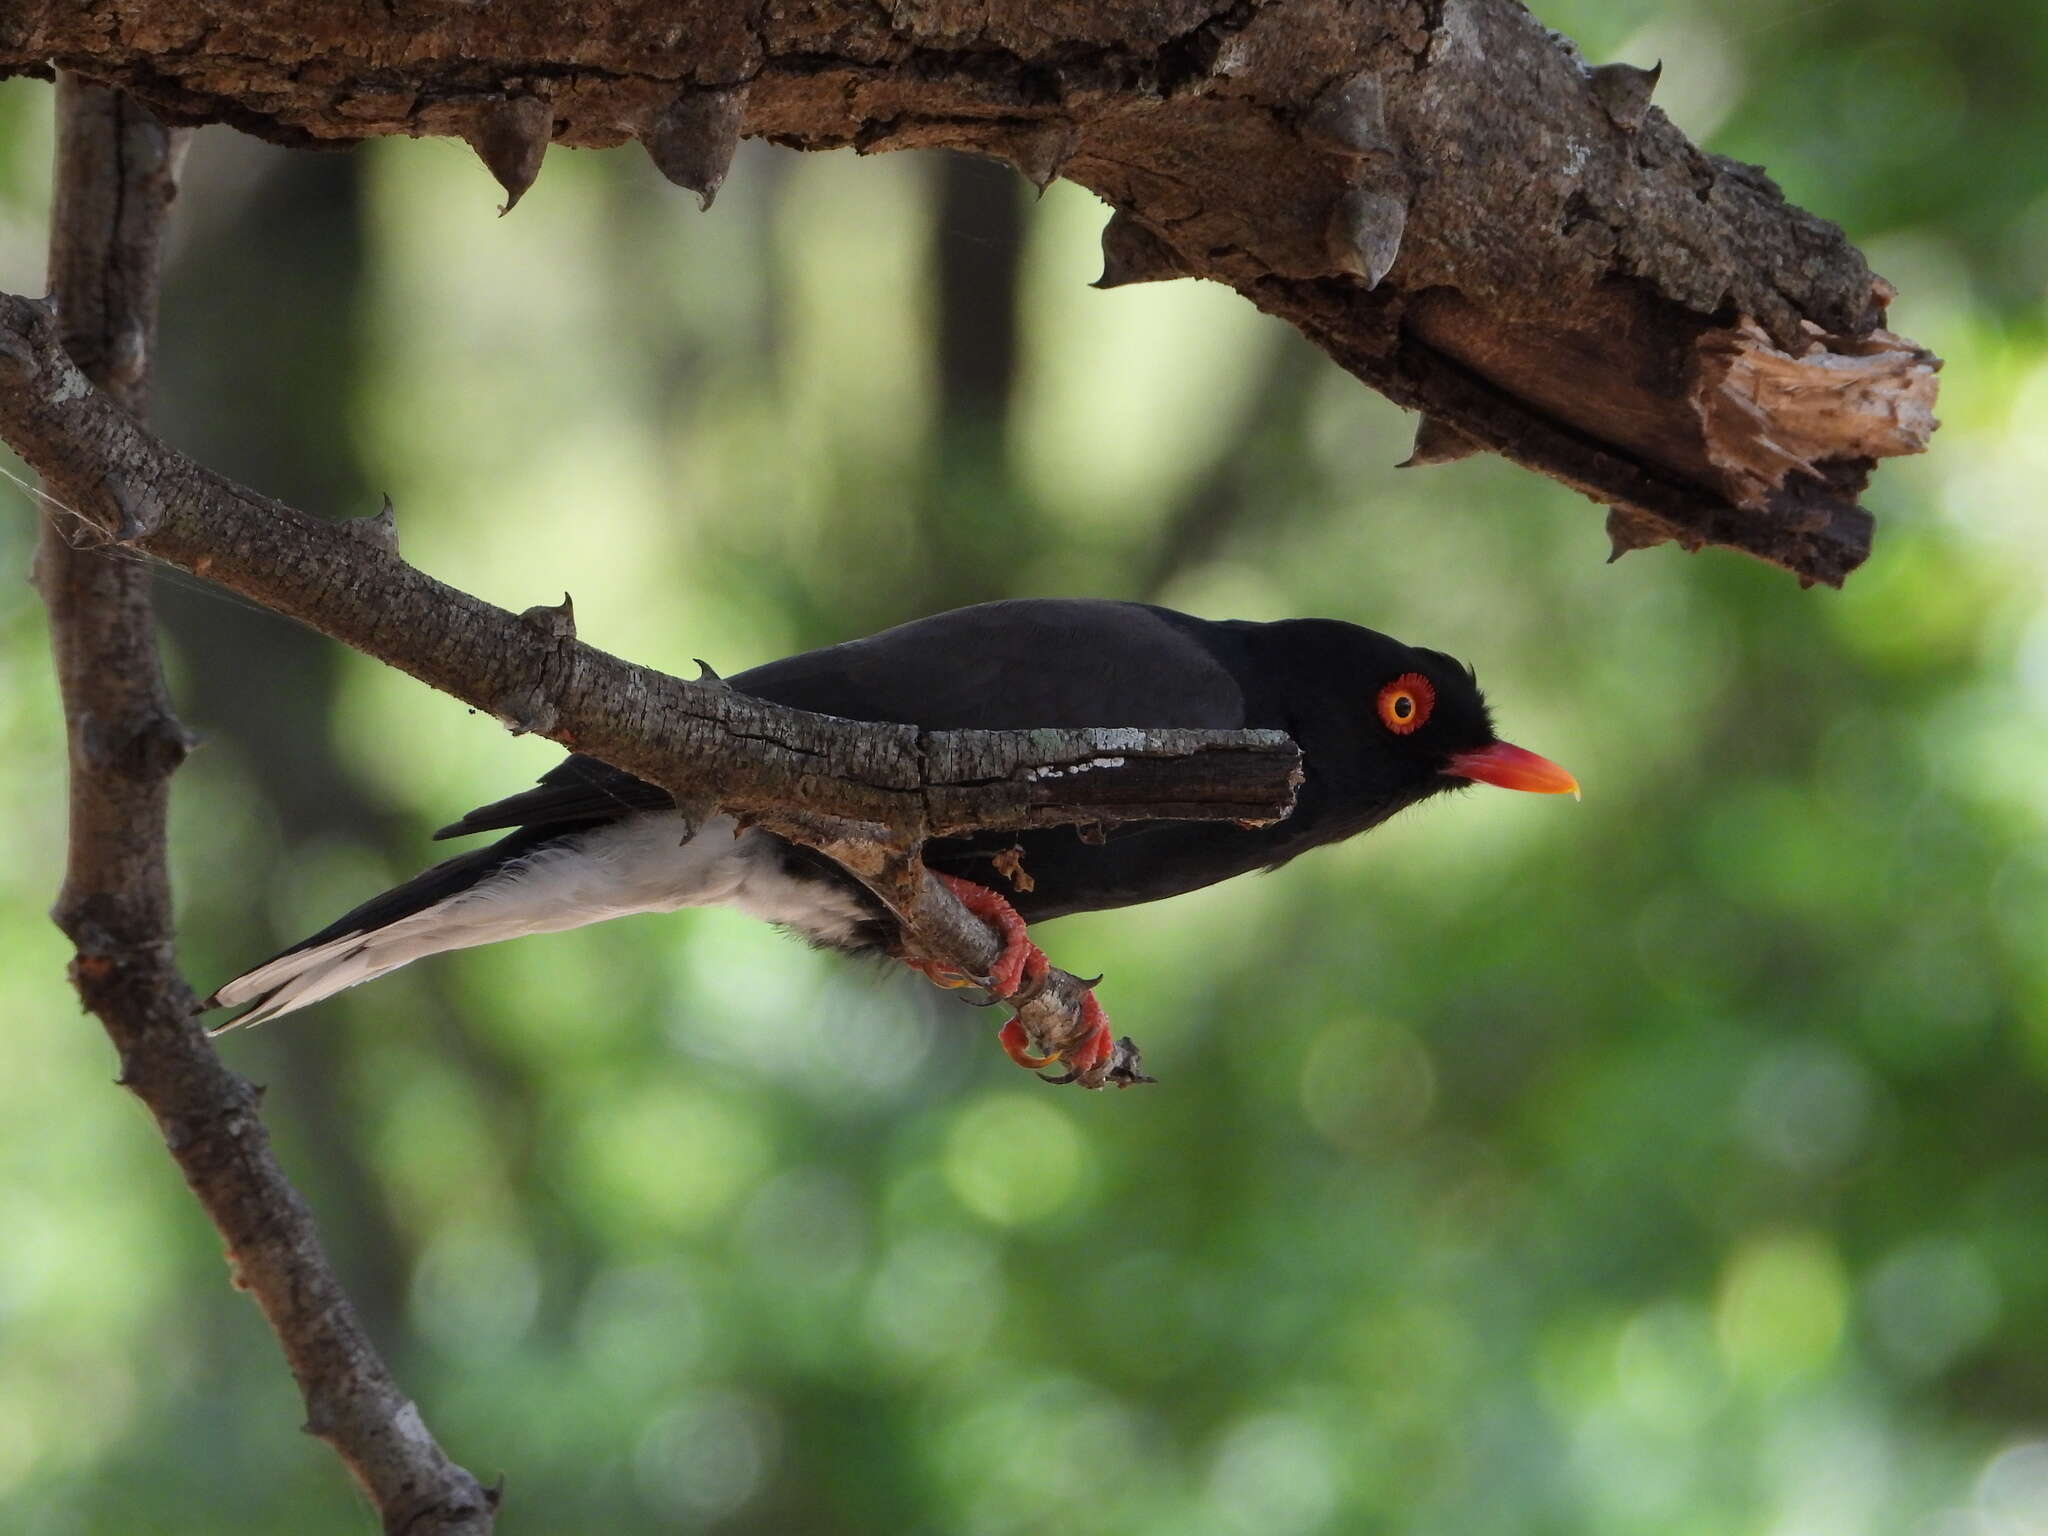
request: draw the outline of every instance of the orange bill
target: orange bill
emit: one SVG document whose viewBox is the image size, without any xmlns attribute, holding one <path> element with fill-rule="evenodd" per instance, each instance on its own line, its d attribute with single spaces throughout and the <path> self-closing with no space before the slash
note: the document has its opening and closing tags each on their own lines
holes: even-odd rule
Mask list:
<svg viewBox="0 0 2048 1536">
<path fill-rule="evenodd" d="M 1485 748 L 1455 755 L 1447 763 L 1445 771 L 1449 774 L 1511 790 L 1548 794 L 1569 793 L 1578 799 L 1580 791 L 1576 779 L 1560 766 L 1530 751 L 1504 742 L 1497 742 Z"/>
</svg>

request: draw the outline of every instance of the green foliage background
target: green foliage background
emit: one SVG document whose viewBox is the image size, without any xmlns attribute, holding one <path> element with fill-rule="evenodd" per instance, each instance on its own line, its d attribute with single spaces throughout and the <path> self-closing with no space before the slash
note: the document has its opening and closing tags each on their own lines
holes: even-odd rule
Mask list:
<svg viewBox="0 0 2048 1536">
<path fill-rule="evenodd" d="M 995 1051 L 990 1016 L 717 912 L 632 921 L 440 959 L 223 1046 L 269 1093 L 270 1121 L 379 1337 L 453 1453 L 507 1487 L 507 1531 L 1308 1536 L 1346 1532 L 2033 1536 L 2048 1531 L 2048 648 L 2038 490 L 2048 469 L 2048 22 L 2030 6 L 1569 3 L 1541 7 L 1594 58 L 1665 59 L 1660 103 L 1712 148 L 1767 165 L 1795 199 L 1842 222 L 1900 288 L 1898 327 L 1949 359 L 1935 452 L 1880 474 L 1878 553 L 1839 595 L 1739 559 L 1659 549 L 1607 568 L 1597 508 L 1493 460 L 1394 475 L 1412 424 L 1228 293 L 1187 283 L 1092 293 L 1100 206 L 1064 184 L 1037 205 L 1001 170 L 937 158 L 800 157 L 750 144 L 708 217 L 631 152 L 556 155 L 515 216 L 460 145 L 385 141 L 345 156 L 286 155 L 212 129 L 196 145 L 168 284 L 159 416 L 175 441 L 262 489 L 336 517 L 394 498 L 411 560 L 513 609 L 574 592 L 583 636 L 627 657 L 726 670 L 994 594 L 1144 595 L 1218 617 L 1327 613 L 1472 659 L 1509 735 L 1576 770 L 1585 805 L 1475 792 L 1269 876 L 1047 932 L 1061 963 L 1110 973 L 1104 997 L 1164 1083 L 1120 1097 L 1041 1089 Z M 65 951 L 43 917 L 60 869 L 62 753 L 39 616 L 25 588 L 31 506 L 0 518 L 0 1006 L 13 1042 L 0 1083 L 0 1528 L 29 1534 L 360 1531 L 367 1516 L 298 1411 L 271 1344 L 63 978 Z M 231 599 L 166 579 L 170 663 L 201 750 L 180 780 L 176 854 L 186 970 L 202 989 L 430 858 L 429 828 L 542 772 L 555 753 Z M 38 288 L 48 163 L 47 87 L 0 88 L 0 281 Z"/>
</svg>

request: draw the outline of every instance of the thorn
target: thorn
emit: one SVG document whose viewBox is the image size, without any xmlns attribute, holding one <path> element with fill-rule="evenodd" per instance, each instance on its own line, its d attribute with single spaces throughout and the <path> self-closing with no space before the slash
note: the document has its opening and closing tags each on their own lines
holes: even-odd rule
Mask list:
<svg viewBox="0 0 2048 1536">
<path fill-rule="evenodd" d="M 1139 1047 L 1131 1037 L 1123 1036 L 1116 1043 L 1116 1054 L 1106 1079 L 1106 1084 L 1120 1088 L 1156 1084 L 1158 1080 L 1144 1073 Z"/>
<path fill-rule="evenodd" d="M 1611 506 L 1608 513 L 1606 529 L 1611 542 L 1611 551 L 1607 563 L 1611 564 L 1633 550 L 1648 548 L 1669 541 L 1673 536 L 1668 526 L 1655 517 L 1631 507 Z"/>
<path fill-rule="evenodd" d="M 108 474 L 102 480 L 103 487 L 117 514 L 116 524 L 109 537 L 114 544 L 129 544 L 156 531 L 160 521 L 161 504 L 150 505 L 146 508 L 151 515 L 145 515 L 145 504 L 125 479 L 117 474 Z"/>
<path fill-rule="evenodd" d="M 522 611 L 520 617 L 523 623 L 540 631 L 544 636 L 557 641 L 572 641 L 577 637 L 572 598 L 566 591 L 562 603 L 558 606 L 537 605 Z"/>
<path fill-rule="evenodd" d="M 1397 260 L 1405 225 L 1407 202 L 1405 195 L 1389 189 L 1362 185 L 1352 187 L 1338 200 L 1327 227 L 1328 248 L 1338 270 L 1361 278 L 1367 290 L 1376 289 Z"/>
<path fill-rule="evenodd" d="M 1485 451 L 1484 446 L 1460 429 L 1441 419 L 1424 413 L 1419 422 L 1409 457 L 1395 466 L 1396 468 L 1427 467 L 1459 461 Z"/>
<path fill-rule="evenodd" d="M 533 95 L 519 95 L 486 106 L 466 139 L 507 194 L 507 201 L 499 210 L 500 217 L 510 212 L 537 178 L 553 129 L 552 107 Z"/>
<path fill-rule="evenodd" d="M 389 494 L 384 494 L 378 513 L 343 520 L 342 527 L 345 532 L 395 556 L 398 551 L 398 540 L 395 524 L 395 509 Z"/>
<path fill-rule="evenodd" d="M 735 87 L 687 88 L 658 113 L 640 139 L 656 166 L 671 183 L 698 194 L 700 210 L 708 210 L 727 176 L 739 140 L 749 88 L 744 84 Z"/>
<path fill-rule="evenodd" d="M 692 658 L 700 670 L 698 676 L 691 681 L 701 685 L 725 686 L 721 677 L 703 658 Z"/>
<path fill-rule="evenodd" d="M 1301 134 L 1319 149 L 1354 158 L 1394 154 L 1394 147 L 1386 126 L 1384 110 L 1384 90 L 1378 75 L 1367 70 L 1333 85 L 1319 96 L 1300 122 Z"/>
<path fill-rule="evenodd" d="M 1648 70 L 1620 63 L 1606 65 L 1591 69 L 1589 80 L 1592 94 L 1614 124 L 1625 132 L 1633 133 L 1639 129 L 1645 119 L 1662 68 L 1661 61 Z"/>
<path fill-rule="evenodd" d="M 1192 275 L 1192 270 L 1174 248 L 1129 212 L 1117 208 L 1105 226 L 1101 237 L 1103 273 L 1091 286 L 1101 291 L 1132 284 L 1168 280 Z"/>
<path fill-rule="evenodd" d="M 133 733 L 121 755 L 127 774 L 138 779 L 166 778 L 179 767 L 199 744 L 198 739 L 172 717 L 159 714 Z"/>
<path fill-rule="evenodd" d="M 1059 175 L 1078 144 L 1078 132 L 1072 123 L 1062 120 L 1049 120 L 1008 135 L 1004 157 L 1034 186 L 1040 198 Z"/>
</svg>

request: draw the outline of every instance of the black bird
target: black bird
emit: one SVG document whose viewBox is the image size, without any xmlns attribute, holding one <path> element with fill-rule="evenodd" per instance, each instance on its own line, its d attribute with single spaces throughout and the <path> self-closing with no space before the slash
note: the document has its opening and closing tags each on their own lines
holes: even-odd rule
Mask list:
<svg viewBox="0 0 2048 1536">
<path fill-rule="evenodd" d="M 927 844 L 923 857 L 978 914 L 997 922 L 1007 942 L 991 991 L 1010 994 L 1045 961 L 1023 936 L 1023 922 L 1162 900 L 1370 830 L 1406 806 L 1475 781 L 1538 793 L 1578 792 L 1563 768 L 1496 738 L 1472 671 L 1452 658 L 1342 621 L 1216 622 L 1129 601 L 1040 599 L 983 603 L 758 667 L 727 680 L 734 689 L 769 701 L 846 718 L 941 728 L 1272 728 L 1288 732 L 1302 750 L 1303 779 L 1293 814 L 1266 828 L 1191 821 L 1124 824 L 1093 843 L 1071 828 L 997 831 Z M 679 841 L 675 808 L 666 792 L 586 756 L 572 755 L 529 790 L 470 812 L 435 838 L 512 829 L 495 843 L 432 867 L 217 990 L 205 1006 L 250 1006 L 221 1029 L 269 1020 L 432 953 L 641 912 L 725 904 L 791 929 L 818 945 L 854 952 L 899 953 L 895 921 L 854 879 L 822 856 L 756 828 L 736 837 L 730 818 L 713 817 Z M 1097 1010 L 1097 1030 L 1066 1062 L 1078 1074 L 1106 1057 L 1112 1042 Z M 1027 878 L 999 897 L 997 857 L 1015 848 Z M 1001 1041 L 1022 1065 L 1043 1066 L 1013 1022 Z"/>
</svg>

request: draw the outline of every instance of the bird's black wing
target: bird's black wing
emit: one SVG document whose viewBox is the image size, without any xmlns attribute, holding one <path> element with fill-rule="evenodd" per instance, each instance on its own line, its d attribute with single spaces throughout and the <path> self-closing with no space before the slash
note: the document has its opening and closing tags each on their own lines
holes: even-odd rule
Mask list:
<svg viewBox="0 0 2048 1536">
<path fill-rule="evenodd" d="M 1236 625 L 1210 623 L 1142 604 L 1082 599 L 1028 599 L 979 604 L 906 624 L 873 636 L 769 663 L 729 678 L 730 687 L 771 702 L 844 718 L 946 729 L 1130 727 L 1237 729 L 1249 723 L 1234 665 L 1244 644 Z M 479 808 L 434 834 L 438 839 L 512 827 L 587 825 L 673 804 L 667 792 L 579 753 L 544 775 L 535 788 Z"/>
<path fill-rule="evenodd" d="M 605 822 L 638 811 L 666 809 L 674 804 L 669 793 L 589 756 L 575 753 L 540 778 L 536 787 L 473 810 L 432 835 L 437 840 L 514 827 L 558 827 L 563 830 Z"/>
<path fill-rule="evenodd" d="M 1139 603 L 1078 599 L 1028 599 L 985 603 L 918 620 L 872 636 L 766 664 L 730 679 L 734 687 L 771 701 L 847 718 L 916 725 L 931 729 L 1011 729 L 1133 726 L 1234 729 L 1246 724 L 1246 703 L 1231 663 L 1243 649 L 1239 625 L 1210 623 Z"/>
</svg>

